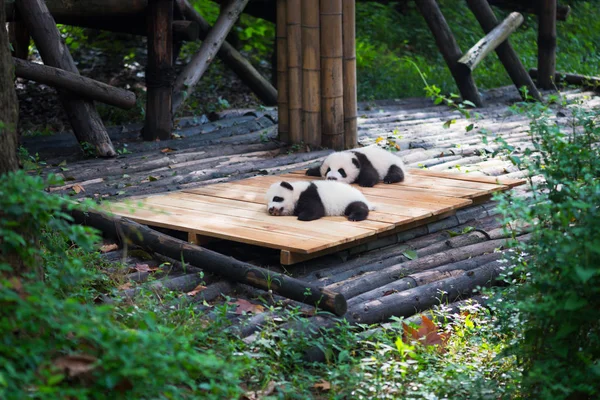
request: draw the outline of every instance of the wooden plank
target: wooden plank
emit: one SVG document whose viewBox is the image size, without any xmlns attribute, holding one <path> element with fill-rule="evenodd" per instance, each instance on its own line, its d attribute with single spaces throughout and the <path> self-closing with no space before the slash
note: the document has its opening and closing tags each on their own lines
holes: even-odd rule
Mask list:
<svg viewBox="0 0 600 400">
<path fill-rule="evenodd" d="M 503 185 L 512 188 L 525 184 L 527 181 L 524 179 L 515 179 L 499 176 L 500 177 L 486 176 L 471 176 L 470 174 L 460 173 L 454 173 L 434 171 L 419 169 L 409 169 L 408 173 L 415 175 L 425 176 L 440 177 L 463 181 L 478 182 Z"/>
</svg>

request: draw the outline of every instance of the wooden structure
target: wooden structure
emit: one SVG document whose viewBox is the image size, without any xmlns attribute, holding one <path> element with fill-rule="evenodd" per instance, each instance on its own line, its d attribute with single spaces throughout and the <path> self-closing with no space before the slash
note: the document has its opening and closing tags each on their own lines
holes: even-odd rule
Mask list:
<svg viewBox="0 0 600 400">
<path fill-rule="evenodd" d="M 355 43 L 355 0 L 277 0 L 277 69 L 279 120 L 279 136 L 281 140 L 297 144 L 303 143 L 313 147 L 323 146 L 337 150 L 353 148 L 357 146 L 357 97 Z"/>
<path fill-rule="evenodd" d="M 487 201 L 492 193 L 525 183 L 521 180 L 502 180 L 499 184 L 495 178 L 473 177 L 463 174 L 444 174 L 415 169 L 405 182 L 390 185 L 379 184 L 372 188 L 359 188 L 378 209 L 371 211 L 367 220 L 353 223 L 344 217 L 327 217 L 320 220 L 307 222 L 298 221 L 296 217 L 275 217 L 267 215 L 264 195 L 272 183 L 283 180 L 314 180 L 302 171 L 278 176 L 262 176 L 163 195 L 152 196 L 136 200 L 132 203 L 114 203 L 109 206 L 111 212 L 144 224 L 188 232 L 190 242 L 201 244 L 212 238 L 226 239 L 281 250 L 280 262 L 284 265 L 289 265 L 360 244 L 384 236 L 392 234 L 451 215 L 459 208 Z"/>
</svg>

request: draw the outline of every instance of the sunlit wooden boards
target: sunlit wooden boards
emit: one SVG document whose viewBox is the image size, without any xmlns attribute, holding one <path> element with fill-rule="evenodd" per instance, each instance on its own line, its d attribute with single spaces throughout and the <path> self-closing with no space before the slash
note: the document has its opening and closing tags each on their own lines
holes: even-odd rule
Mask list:
<svg viewBox="0 0 600 400">
<path fill-rule="evenodd" d="M 270 184 L 283 180 L 313 180 L 302 171 L 276 176 L 260 176 L 242 180 L 218 184 L 118 203 L 110 203 L 107 207 L 114 213 L 151 226 L 167 228 L 186 232 L 194 239 L 218 238 L 281 250 L 281 263 L 287 265 L 306 260 L 426 223 L 452 214 L 459 208 L 467 206 L 480 199 L 486 199 L 493 193 L 523 183 L 515 180 L 497 182 L 487 177 L 466 177 L 462 174 L 433 173 L 423 170 L 414 170 L 404 182 L 396 184 L 379 184 L 371 188 L 359 188 L 376 207 L 376 211 L 372 211 L 366 221 L 350 222 L 344 217 L 328 217 L 308 222 L 298 221 L 296 217 L 273 217 L 266 213 L 265 194 Z"/>
</svg>

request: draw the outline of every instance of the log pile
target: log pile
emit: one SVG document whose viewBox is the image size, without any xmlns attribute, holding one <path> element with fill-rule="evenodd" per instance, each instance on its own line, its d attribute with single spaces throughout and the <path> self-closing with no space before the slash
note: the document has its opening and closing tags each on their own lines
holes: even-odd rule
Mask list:
<svg viewBox="0 0 600 400">
<path fill-rule="evenodd" d="M 277 79 L 279 91 L 278 101 L 280 125 L 278 134 L 281 140 L 295 144 L 304 143 L 312 147 L 323 146 L 337 150 L 353 148 L 357 146 L 357 108 L 355 44 L 355 0 L 277 0 Z"/>
</svg>

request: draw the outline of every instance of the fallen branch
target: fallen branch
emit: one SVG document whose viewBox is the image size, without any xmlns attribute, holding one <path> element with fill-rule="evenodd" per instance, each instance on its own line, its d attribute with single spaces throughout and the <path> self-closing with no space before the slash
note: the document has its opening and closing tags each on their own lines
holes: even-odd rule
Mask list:
<svg viewBox="0 0 600 400">
<path fill-rule="evenodd" d="M 123 89 L 117 88 L 89 78 L 57 68 L 30 62 L 16 58 L 12 58 L 15 65 L 15 76 L 31 80 L 58 88 L 67 90 L 80 96 L 125 109 L 129 109 L 135 106 L 136 102 L 136 97 L 133 92 Z"/>
<path fill-rule="evenodd" d="M 95 212 L 86 213 L 76 210 L 70 211 L 76 223 L 89 225 L 122 242 L 130 242 L 153 252 L 160 253 L 177 260 L 182 259 L 193 265 L 200 266 L 205 271 L 223 276 L 230 280 L 247 284 L 251 286 L 266 290 L 270 290 L 285 297 L 315 306 L 340 316 L 344 315 L 347 309 L 346 300 L 342 295 L 293 278 L 257 267 L 163 234 L 143 225 L 122 217 L 111 217 L 103 213 Z"/>
<path fill-rule="evenodd" d="M 569 84 L 587 87 L 594 88 L 600 87 L 600 77 L 588 76 L 584 75 L 567 73 L 563 72 L 556 72 L 554 78 L 555 83 L 565 82 Z M 533 68 L 529 70 L 530 76 L 534 79 L 538 79 L 538 69 Z"/>
</svg>

